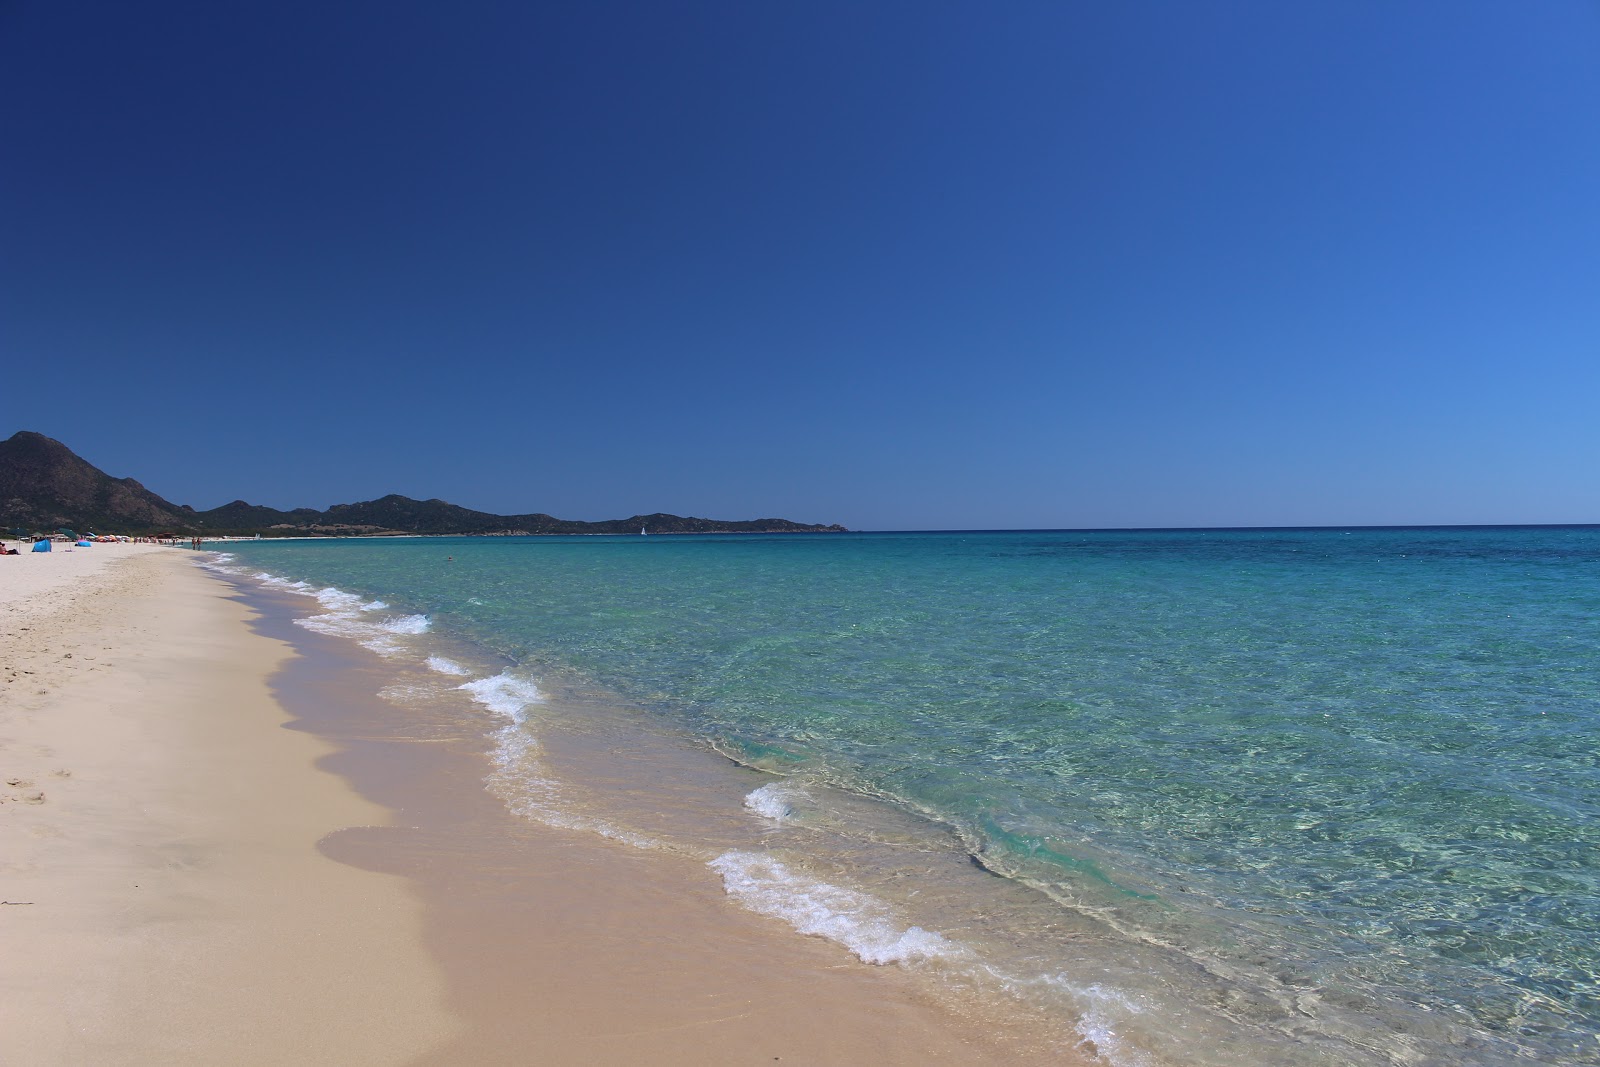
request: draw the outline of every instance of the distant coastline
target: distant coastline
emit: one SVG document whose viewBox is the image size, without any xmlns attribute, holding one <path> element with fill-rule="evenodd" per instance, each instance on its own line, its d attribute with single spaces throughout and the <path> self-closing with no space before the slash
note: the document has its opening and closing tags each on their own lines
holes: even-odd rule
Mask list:
<svg viewBox="0 0 1600 1067">
<path fill-rule="evenodd" d="M 802 523 L 780 518 L 726 520 L 656 513 L 593 522 L 558 518 L 544 513 L 501 515 L 468 509 L 439 499 L 417 500 L 396 494 L 321 510 L 302 508 L 284 511 L 237 500 L 205 512 L 169 502 L 131 478 L 114 478 L 82 459 L 60 442 L 33 431 L 19 431 L 0 444 L 0 527 L 19 535 L 67 530 L 138 535 L 304 537 L 349 536 L 510 536 L 628 534 L 824 533 L 847 532 L 842 525 Z"/>
</svg>

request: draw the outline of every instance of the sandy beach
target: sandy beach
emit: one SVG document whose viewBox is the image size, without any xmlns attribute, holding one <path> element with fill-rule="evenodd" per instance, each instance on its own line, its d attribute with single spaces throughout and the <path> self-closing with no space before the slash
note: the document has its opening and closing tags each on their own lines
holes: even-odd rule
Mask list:
<svg viewBox="0 0 1600 1067">
<path fill-rule="evenodd" d="M 387 822 L 388 814 L 313 765 L 328 747 L 308 735 L 279 729 L 286 717 L 267 689 L 267 678 L 290 653 L 286 646 L 248 634 L 245 609 L 173 548 L 99 544 L 91 549 L 7 558 L 0 585 L 6 651 L 0 721 L 0 856 L 0 914 L 7 950 L 0 965 L 0 1023 L 6 1064 L 397 1062 L 448 1037 L 457 1025 L 442 1003 L 442 975 L 421 944 L 421 905 L 404 880 L 356 870 L 319 854 L 316 841 L 342 826 Z"/>
<path fill-rule="evenodd" d="M 295 598 L 242 600 L 239 590 L 196 567 L 191 553 L 156 546 L 111 545 L 6 559 L 0 574 L 0 631 L 6 642 L 0 710 L 0 916 L 8 951 L 0 959 L 0 1061 L 9 1064 L 420 1063 L 981 1063 L 1026 1060 L 1039 1049 L 1001 1048 L 921 993 L 897 968 L 864 966 L 842 949 L 738 908 L 693 859 L 641 852 L 516 819 L 483 786 L 482 737 L 399 717 L 375 696 L 385 677 L 379 657 L 291 626 Z"/>
</svg>

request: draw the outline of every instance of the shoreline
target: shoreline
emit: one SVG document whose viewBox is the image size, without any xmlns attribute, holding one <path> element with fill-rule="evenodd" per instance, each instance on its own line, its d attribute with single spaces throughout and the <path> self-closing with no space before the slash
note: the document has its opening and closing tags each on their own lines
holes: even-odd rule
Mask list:
<svg viewBox="0 0 1600 1067">
<path fill-rule="evenodd" d="M 806 1062 L 1015 1063 L 1019 1054 L 930 1002 L 900 970 L 865 966 L 838 947 L 741 909 L 693 858 L 644 852 L 518 819 L 484 785 L 486 744 L 482 720 L 402 714 L 378 696 L 394 666 L 348 641 L 294 627 L 304 599 L 231 582 L 152 546 L 105 575 L 4 604 L 10 623 L 92 641 L 102 634 L 117 656 L 93 684 L 63 677 L 27 708 L 9 700 L 3 724 L 9 776 L 24 750 L 74 765 L 71 785 L 33 806 L 5 805 L 8 862 L 4 898 L 36 902 L 0 911 L 9 924 L 1 1021 L 13 1047 L 41 1050 L 26 1062 L 502 1062 L 537 1051 L 548 1062 L 741 1063 L 778 1057 Z M 75 907 L 17 915 L 70 894 Z M 57 650 L 33 634 L 36 663 Z M 123 732 L 99 722 L 109 703 Z M 129 903 L 132 884 L 159 891 Z M 221 706 L 250 712 L 220 719 Z"/>
<path fill-rule="evenodd" d="M 1007 1062 L 1290 1064 L 1392 1062 L 1390 1035 L 1447 1050 L 1473 1050 L 1473 1036 L 1393 1001 L 1404 1028 L 1389 1028 L 1351 996 L 1322 1000 L 1314 971 L 1229 968 L 1228 954 L 1207 954 L 1204 900 L 1171 924 L 1193 942 L 1142 940 L 1101 906 L 1116 892 L 1135 898 L 1127 910 L 1169 906 L 1108 880 L 1102 897 L 1061 900 L 1043 883 L 990 866 L 977 843 L 909 805 L 882 803 L 865 791 L 832 788 L 826 777 L 785 763 L 783 749 L 724 752 L 697 722 L 637 683 L 629 667 L 671 668 L 673 661 L 650 658 L 663 626 L 693 626 L 701 583 L 675 597 L 656 593 L 641 577 L 660 566 L 647 551 L 638 563 L 597 572 L 571 550 L 499 564 L 495 555 L 455 555 L 464 562 L 445 568 L 424 546 L 394 546 L 393 553 L 246 553 L 216 561 L 242 588 L 291 593 L 286 609 L 307 630 L 338 639 L 328 647 L 379 667 L 361 689 L 386 701 L 382 714 L 407 721 L 446 701 L 460 712 L 468 689 L 474 773 L 494 760 L 493 790 L 527 821 L 579 829 L 584 844 L 693 855 L 723 877 L 709 892 L 779 920 L 771 959 L 789 964 L 790 946 L 824 937 L 844 947 L 840 965 L 903 974 L 946 1013 L 1023 1040 L 1029 1050 Z M 677 653 L 713 656 L 712 668 L 766 633 L 790 634 L 785 611 L 729 634 L 702 628 Z M 649 616 L 662 622 L 629 628 L 632 612 L 664 603 L 675 608 Z M 701 890 L 708 872 L 697 866 L 682 869 Z"/>
<path fill-rule="evenodd" d="M 838 944 L 797 934 L 785 923 L 744 910 L 697 857 L 666 851 L 641 851 L 582 830 L 555 828 L 517 816 L 487 785 L 495 720 L 462 694 L 443 704 L 398 706 L 380 695 L 404 674 L 402 666 L 345 638 L 314 632 L 293 623 L 307 614 L 306 596 L 224 578 L 258 608 L 257 631 L 294 644 L 300 654 L 273 679 L 277 699 L 297 717 L 290 728 L 308 730 L 338 747 L 321 765 L 355 785 L 360 794 L 399 812 L 396 828 L 354 827 L 323 839 L 324 854 L 365 869 L 406 875 L 425 904 L 427 943 L 446 976 L 450 1004 L 467 1022 L 454 1040 L 415 1061 L 419 1064 L 500 1062 L 533 1048 L 554 1063 L 732 1064 L 759 1061 L 991 1064 L 1037 1060 L 1073 1065 L 1079 1058 L 1000 1041 L 930 1001 L 913 977 L 898 968 L 867 966 Z"/>
</svg>

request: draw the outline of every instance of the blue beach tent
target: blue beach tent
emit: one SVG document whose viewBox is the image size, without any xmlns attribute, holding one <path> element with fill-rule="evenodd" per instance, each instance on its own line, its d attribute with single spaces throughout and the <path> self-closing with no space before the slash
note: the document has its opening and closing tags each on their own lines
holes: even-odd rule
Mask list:
<svg viewBox="0 0 1600 1067">
<path fill-rule="evenodd" d="M 92 547 L 92 542 L 86 540 L 78 540 L 76 543 L 76 547 Z"/>
<path fill-rule="evenodd" d="M 47 539 L 36 542 L 33 547 L 32 551 L 37 552 L 48 552 L 52 550 L 50 541 Z"/>
</svg>

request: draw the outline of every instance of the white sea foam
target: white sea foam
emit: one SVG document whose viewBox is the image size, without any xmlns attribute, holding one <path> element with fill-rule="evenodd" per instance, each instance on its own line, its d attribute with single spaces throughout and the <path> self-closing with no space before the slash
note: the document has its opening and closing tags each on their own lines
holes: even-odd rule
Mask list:
<svg viewBox="0 0 1600 1067">
<path fill-rule="evenodd" d="M 432 670 L 438 673 L 452 676 L 463 677 L 468 676 L 471 672 L 460 664 L 446 658 L 437 656 L 429 656 L 426 661 L 426 665 Z"/>
<path fill-rule="evenodd" d="M 471 694 L 473 700 L 495 713 L 512 719 L 514 723 L 521 724 L 526 720 L 526 710 L 529 706 L 542 700 L 542 695 L 535 683 L 507 672 L 465 683 L 458 688 Z"/>
<path fill-rule="evenodd" d="M 456 688 L 469 693 L 474 701 L 510 721 L 493 733 L 495 744 L 491 756 L 495 768 L 486 782 L 512 813 L 553 827 L 591 832 L 643 849 L 659 848 L 660 842 L 597 818 L 580 813 L 565 795 L 560 782 L 547 772 L 539 758 L 540 744 L 527 725 L 527 710 L 544 699 L 535 682 L 508 672 L 464 683 Z"/>
<path fill-rule="evenodd" d="M 367 602 L 357 595 L 330 586 L 316 590 L 314 594 L 319 603 L 329 611 L 344 613 L 354 613 L 367 610 L 370 604 L 381 603 L 376 601 Z"/>
<path fill-rule="evenodd" d="M 397 637 L 422 635 L 430 629 L 428 616 L 419 614 L 386 617 L 375 620 L 367 617 L 388 607 L 382 600 L 363 600 L 360 596 L 330 586 L 314 590 L 303 582 L 290 583 L 269 575 L 257 575 L 265 584 L 278 585 L 287 590 L 312 593 L 325 610 L 323 614 L 295 620 L 298 625 L 315 632 L 357 640 L 365 647 L 386 656 L 396 655 L 404 651 L 404 644 Z"/>
<path fill-rule="evenodd" d="M 256 572 L 253 577 L 262 584 L 269 587 L 294 592 L 311 592 L 314 587 L 303 581 L 296 581 L 287 579 L 265 572 Z"/>
<path fill-rule="evenodd" d="M 879 964 L 962 955 L 964 950 L 941 935 L 916 926 L 900 926 L 887 904 L 870 895 L 836 886 L 792 871 L 787 865 L 767 854 L 730 850 L 708 864 L 722 876 L 726 891 L 749 910 L 784 920 L 801 933 L 823 937 L 843 945 L 866 963 Z"/>
<path fill-rule="evenodd" d="M 219 573 L 231 575 L 240 575 L 248 572 L 231 564 L 235 557 L 230 554 L 222 553 L 217 553 L 210 556 L 199 557 L 198 562 L 201 567 Z"/>
<path fill-rule="evenodd" d="M 755 815 L 780 823 L 785 821 L 794 814 L 794 801 L 802 799 L 806 796 L 801 790 L 781 782 L 773 782 L 755 789 L 744 798 L 743 806 Z"/>
<path fill-rule="evenodd" d="M 538 758 L 539 744 L 520 719 L 514 719 L 494 733 L 495 747 L 491 756 L 496 770 L 487 779 L 488 787 L 499 796 L 513 814 L 557 828 L 590 832 L 641 849 L 661 848 L 661 842 L 597 818 L 580 813 L 564 795 L 561 784 L 547 772 Z"/>
<path fill-rule="evenodd" d="M 544 698 L 534 681 L 507 672 L 467 682 L 458 687 L 487 709 L 511 721 L 494 733 L 493 770 L 487 782 L 514 813 L 555 827 L 587 831 L 642 849 L 660 848 L 661 842 L 596 818 L 577 813 L 562 795 L 561 785 L 544 770 L 538 758 L 538 742 L 525 726 L 528 708 Z M 390 606 L 382 600 L 368 600 L 332 586 L 319 588 L 302 581 L 293 581 L 260 571 L 252 576 L 267 587 L 315 596 L 325 612 L 294 622 L 315 632 L 354 639 L 383 655 L 394 655 L 406 650 L 397 638 L 429 632 L 431 620 L 423 614 L 371 618 Z M 391 703 L 406 704 L 433 698 L 436 691 L 424 685 L 394 684 L 381 689 L 378 695 Z M 428 656 L 425 664 L 437 673 L 458 677 L 470 676 L 471 670 L 445 657 Z"/>
</svg>

